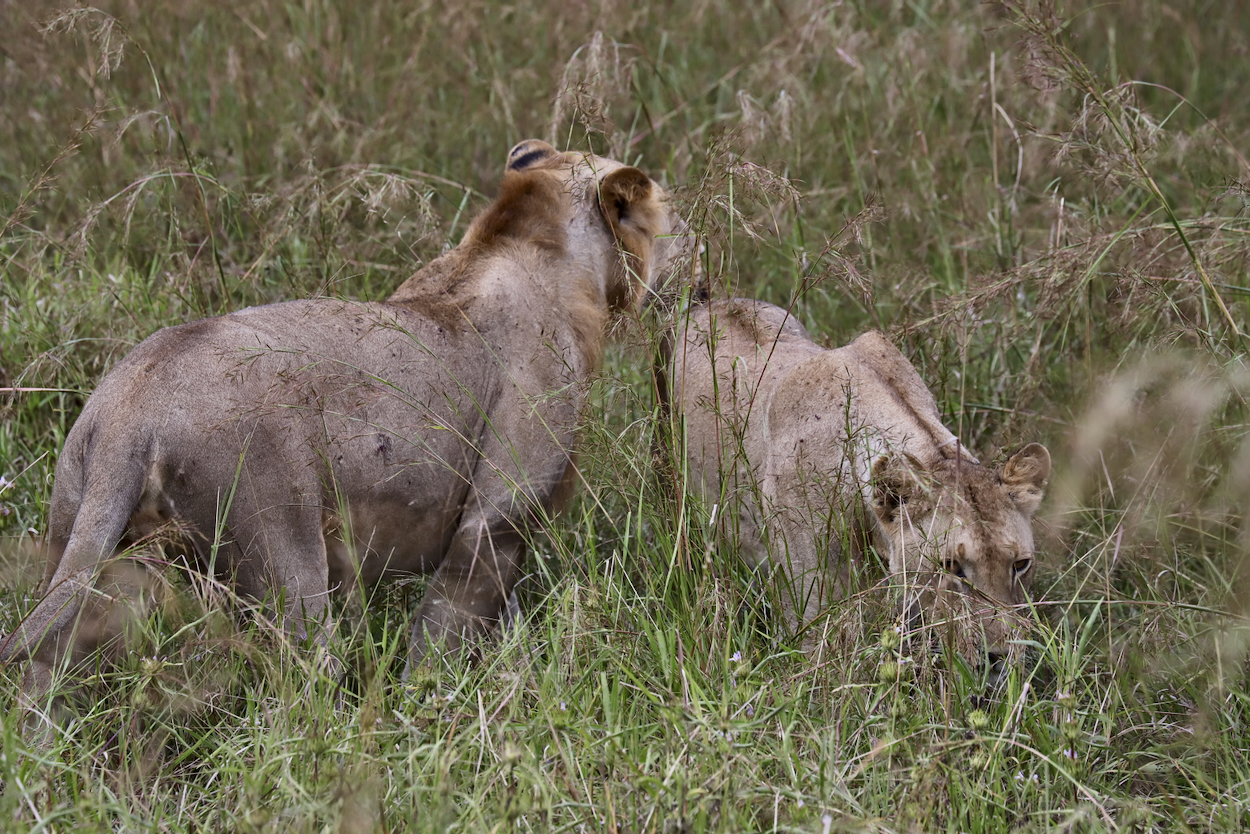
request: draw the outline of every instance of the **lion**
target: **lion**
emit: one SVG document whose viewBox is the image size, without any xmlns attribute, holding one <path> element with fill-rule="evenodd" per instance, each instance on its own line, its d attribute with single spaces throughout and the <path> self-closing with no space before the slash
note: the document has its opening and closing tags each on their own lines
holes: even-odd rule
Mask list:
<svg viewBox="0 0 1250 834">
<path fill-rule="evenodd" d="M 1024 447 L 996 470 L 981 465 L 942 423 L 935 400 L 909 361 L 879 331 L 865 333 L 843 348 L 823 349 L 787 311 L 764 302 L 736 299 L 690 308 L 666 344 L 660 395 L 684 429 L 684 447 L 692 489 L 737 537 L 747 563 L 772 576 L 775 595 L 790 627 L 804 634 L 804 651 L 818 650 L 815 625 L 826 608 L 857 588 L 857 578 L 872 568 L 866 557 L 870 544 L 883 556 L 892 582 L 904 586 L 904 609 L 909 624 L 948 622 L 956 626 L 960 654 L 1001 672 L 1016 656 L 1035 559 L 1030 519 L 1041 503 L 1052 463 L 1047 448 L 1035 442 Z"/>
<path fill-rule="evenodd" d="M 435 650 L 451 653 L 471 646 L 496 625 L 521 574 L 526 535 L 559 509 L 575 484 L 575 431 L 589 376 L 598 366 L 610 316 L 642 307 L 646 295 L 680 257 L 683 223 L 670 208 L 665 192 L 639 169 L 590 154 L 558 152 L 546 142 L 528 139 L 509 151 L 498 197 L 472 222 L 460 244 L 422 268 L 380 304 L 321 298 L 270 304 L 160 330 L 137 346 L 100 381 L 67 438 L 56 467 L 46 538 L 45 596 L 0 647 L 2 661 L 30 660 L 22 688 L 30 702 L 49 692 L 54 670 L 73 667 L 100 642 L 78 620 L 90 617 L 88 599 L 108 596 L 104 568 L 124 546 L 172 524 L 179 528 L 197 568 L 232 584 L 239 599 L 252 601 L 298 639 L 327 640 L 329 592 L 398 576 L 432 575 L 411 629 L 405 673 Z"/>
</svg>

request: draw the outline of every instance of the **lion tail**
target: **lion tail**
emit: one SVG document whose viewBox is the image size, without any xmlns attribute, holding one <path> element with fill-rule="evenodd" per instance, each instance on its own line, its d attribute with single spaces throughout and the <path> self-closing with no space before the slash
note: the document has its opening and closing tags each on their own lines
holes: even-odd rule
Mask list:
<svg viewBox="0 0 1250 834">
<path fill-rule="evenodd" d="M 31 658 L 47 638 L 62 642 L 60 635 L 68 628 L 73 628 L 85 602 L 93 591 L 96 579 L 115 552 L 144 490 L 148 465 L 148 443 L 135 444 L 133 435 L 113 438 L 101 437 L 103 426 L 96 426 L 97 437 L 92 438 L 79 466 L 71 461 L 64 469 L 59 466 L 51 502 L 72 500 L 64 490 L 80 490 L 70 535 L 54 574 L 48 579 L 46 595 L 9 636 L 0 636 L 0 662 L 15 662 Z M 63 454 L 71 454 L 68 439 Z"/>
</svg>

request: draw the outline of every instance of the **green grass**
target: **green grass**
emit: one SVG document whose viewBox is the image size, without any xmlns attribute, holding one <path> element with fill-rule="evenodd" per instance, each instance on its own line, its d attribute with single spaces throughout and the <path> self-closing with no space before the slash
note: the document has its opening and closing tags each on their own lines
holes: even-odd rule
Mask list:
<svg viewBox="0 0 1250 834">
<path fill-rule="evenodd" d="M 1161 0 L 1059 8 L 1032 2 L 545 3 L 260 3 L 116 5 L 59 16 L 53 3 L 0 5 L 0 243 L 0 632 L 30 608 L 37 576 L 30 569 L 60 445 L 96 381 L 132 346 L 159 327 L 254 304 L 315 295 L 378 299 L 457 239 L 497 184 L 508 147 L 529 135 L 635 162 L 666 184 L 705 243 L 701 265 L 714 290 L 790 304 L 819 340 L 841 345 L 869 326 L 886 329 L 929 382 L 950 425 L 984 461 L 1032 439 L 1047 443 L 1058 463 L 1043 522 L 1035 658 L 991 701 L 955 658 L 910 657 L 896 644 L 890 595 L 872 591 L 833 612 L 829 659 L 816 666 L 777 637 L 740 562 L 710 538 L 705 511 L 661 488 L 652 457 L 651 357 L 663 320 L 621 326 L 586 421 L 580 498 L 532 548 L 524 627 L 488 647 L 481 664 L 433 666 L 405 686 L 398 679 L 419 582 L 385 589 L 334 648 L 349 662 L 343 691 L 314 669 L 314 656 L 256 622 L 239 626 L 170 570 L 173 595 L 119 663 L 88 680 L 79 719 L 47 749 L 31 750 L 17 736 L 16 669 L 0 680 L 0 828 L 42 831 L 1042 831 L 1243 831 L 1250 827 L 1250 706 L 1244 518 L 1250 471 L 1244 357 L 1250 326 L 1250 61 L 1250 25 L 1236 4 Z"/>
</svg>

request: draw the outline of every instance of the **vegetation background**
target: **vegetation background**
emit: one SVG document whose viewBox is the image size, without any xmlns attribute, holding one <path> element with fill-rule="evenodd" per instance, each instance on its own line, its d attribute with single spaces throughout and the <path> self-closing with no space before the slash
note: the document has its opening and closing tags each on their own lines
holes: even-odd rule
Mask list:
<svg viewBox="0 0 1250 834">
<path fill-rule="evenodd" d="M 241 632 L 187 584 L 143 631 L 133 655 L 93 678 L 81 718 L 48 749 L 28 750 L 17 733 L 15 668 L 0 681 L 0 829 L 42 831 L 1043 831 L 1243 831 L 1250 827 L 1250 739 L 1243 515 L 1250 484 L 1244 356 L 1249 328 L 1250 23 L 1240 2 L 1138 0 L 1097 5 L 959 0 L 690 0 L 364 3 L 357 0 L 109 2 L 95 9 L 38 0 L 0 0 L 0 632 L 7 632 L 34 600 L 34 558 L 57 451 L 96 380 L 155 328 L 254 304 L 315 295 L 378 299 L 452 243 L 497 185 L 507 148 L 531 135 L 636 163 L 670 187 L 704 243 L 701 268 L 715 290 L 787 304 L 830 345 L 882 327 L 917 365 L 959 436 L 986 460 L 1033 439 L 1048 443 L 1058 464 L 1043 530 L 1035 661 L 988 700 L 960 664 L 901 654 L 888 592 L 864 594 L 833 613 L 832 658 L 812 665 L 748 611 L 754 594 L 738 563 L 707 534 L 706 510 L 676 499 L 653 473 L 650 359 L 663 317 L 622 323 L 588 419 L 580 499 L 533 549 L 527 624 L 490 648 L 480 665 L 435 670 L 402 687 L 393 661 L 421 583 L 394 587 L 338 649 L 352 662 L 346 695 L 309 669 L 306 655 L 254 624 Z"/>
</svg>

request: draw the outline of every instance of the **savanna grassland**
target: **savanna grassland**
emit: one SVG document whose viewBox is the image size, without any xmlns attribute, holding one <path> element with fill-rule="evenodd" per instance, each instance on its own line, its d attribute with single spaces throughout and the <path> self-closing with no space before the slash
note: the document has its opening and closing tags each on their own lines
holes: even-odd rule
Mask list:
<svg viewBox="0 0 1250 834">
<path fill-rule="evenodd" d="M 1039 523 L 1038 624 L 1028 659 L 991 698 L 957 657 L 914 657 L 898 642 L 889 590 L 867 591 L 830 612 L 830 656 L 811 664 L 757 604 L 751 579 L 652 447 L 656 424 L 650 361 L 670 316 L 663 304 L 619 325 L 585 425 L 579 497 L 532 545 L 524 625 L 488 647 L 478 665 L 453 662 L 399 682 L 409 616 L 423 588 L 419 579 L 385 588 L 362 621 L 345 616 L 336 648 L 349 667 L 341 691 L 281 636 L 204 603 L 220 591 L 172 574 L 170 599 L 134 636 L 134 653 L 90 678 L 76 718 L 49 747 L 29 749 L 18 733 L 16 668 L 0 679 L 0 830 L 66 832 L 664 831 L 1243 831 L 1250 828 L 1250 587 L 1246 586 L 1250 327 L 1250 19 L 1239 3 L 1145 0 L 1097 5 L 917 0 L 623 2 L 114 2 L 92 8 L 0 0 L 0 632 L 8 632 L 34 602 L 37 551 L 57 452 L 97 380 L 155 328 L 265 302 L 314 296 L 379 299 L 454 242 L 497 187 L 508 147 L 529 136 L 635 163 L 668 187 L 702 243 L 696 272 L 715 294 L 751 295 L 791 307 L 817 338 L 839 345 L 870 326 L 884 329 L 930 383 L 950 427 L 987 462 L 1035 439 L 1049 445 L 1057 466 Z"/>
</svg>

